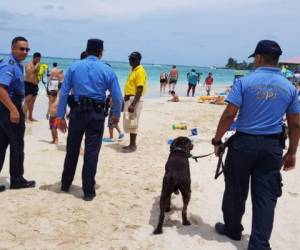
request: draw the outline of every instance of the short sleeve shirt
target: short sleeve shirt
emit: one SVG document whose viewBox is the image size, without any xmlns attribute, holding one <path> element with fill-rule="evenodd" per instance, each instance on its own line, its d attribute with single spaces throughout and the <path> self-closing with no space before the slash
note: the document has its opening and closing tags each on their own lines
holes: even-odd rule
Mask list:
<svg viewBox="0 0 300 250">
<path fill-rule="evenodd" d="M 9 96 L 13 98 L 16 97 L 19 99 L 23 99 L 25 94 L 24 83 L 23 66 L 18 62 L 15 59 L 12 55 L 9 55 L 0 62 L 0 84 L 6 87 L 7 87 L 8 92 Z"/>
<path fill-rule="evenodd" d="M 125 95 L 136 95 L 136 93 L 137 87 L 142 86 L 143 88 L 142 96 L 143 95 L 144 97 L 147 87 L 147 74 L 145 70 L 142 65 L 139 65 L 130 72 L 124 88 Z"/>
<path fill-rule="evenodd" d="M 257 135 L 264 134 L 273 134 L 280 133 L 282 130 L 283 118 L 284 114 L 293 114 L 300 113 L 300 106 L 297 95 L 297 90 L 281 73 L 279 69 L 270 67 L 260 67 L 250 74 L 237 80 L 233 85 L 232 89 L 227 97 L 226 101 L 233 104 L 239 108 L 239 113 L 237 121 L 237 130 L 241 132 Z"/>
</svg>

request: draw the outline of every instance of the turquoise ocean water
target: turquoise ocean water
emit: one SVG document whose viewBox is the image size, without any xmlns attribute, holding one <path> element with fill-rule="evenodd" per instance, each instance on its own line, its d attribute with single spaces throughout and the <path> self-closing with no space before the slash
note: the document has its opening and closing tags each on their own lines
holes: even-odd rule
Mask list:
<svg viewBox="0 0 300 250">
<path fill-rule="evenodd" d="M 177 65 L 179 72 L 179 80 L 176 86 L 176 93 L 183 96 L 186 95 L 187 84 L 186 75 L 193 67 L 198 72 L 202 73 L 200 81 L 200 86 L 202 86 L 205 78 L 209 72 L 212 72 L 214 77 L 214 83 L 213 87 L 219 90 L 225 88 L 232 83 L 235 72 L 234 70 L 213 68 L 207 67 L 187 66 L 183 66 Z M 159 77 L 160 73 L 165 71 L 169 72 L 172 66 L 172 65 L 153 64 L 143 63 L 142 63 L 146 70 L 148 75 L 148 88 L 146 98 L 152 98 L 159 97 Z M 118 77 L 121 88 L 123 91 L 124 82 L 125 84 L 130 68 L 128 62 L 124 62 L 104 61 L 110 64 L 115 71 Z M 57 62 L 59 68 L 66 72 L 70 64 L 71 64 L 79 59 L 60 58 L 48 57 L 42 57 L 42 63 L 48 64 L 51 71 L 53 61 L 54 62 Z M 204 87 L 197 87 L 196 92 L 197 95 L 204 94 Z M 45 89 L 42 83 L 40 83 L 40 90 L 44 93 Z M 25 64 L 32 59 L 30 56 L 22 63 Z M 2 58 L 6 55 L 0 54 L 0 58 Z M 44 79 L 46 80 L 46 76 Z"/>
<path fill-rule="evenodd" d="M 180 96 L 186 96 L 187 84 L 186 75 L 193 67 L 198 72 L 202 73 L 200 80 L 200 85 L 196 89 L 196 96 L 205 95 L 205 91 L 203 84 L 205 78 L 209 72 L 213 72 L 214 82 L 212 90 L 212 95 L 216 92 L 221 92 L 228 86 L 232 84 L 235 71 L 227 69 L 219 69 L 207 67 L 187 66 L 176 65 L 179 71 L 179 79 L 177 83 L 175 91 Z M 143 63 L 142 63 L 146 70 L 148 75 L 148 86 L 145 98 L 156 98 L 160 97 L 160 86 L 159 79 L 160 73 L 165 71 L 169 72 L 172 66 L 172 65 L 155 64 Z M 39 85 L 40 92 L 36 101 L 33 114 L 36 119 L 44 119 L 48 108 L 48 99 L 45 88 L 42 82 Z M 130 69 L 128 62 L 124 62 L 104 61 L 110 64 L 117 74 L 122 92 Z M 42 57 L 41 62 L 49 65 L 51 71 L 53 62 L 57 62 L 59 68 L 66 72 L 70 64 L 71 64 L 80 59 L 45 57 Z M 29 55 L 26 60 L 22 64 L 24 65 L 33 58 Z M 0 59 L 6 56 L 5 54 L 0 54 Z M 44 78 L 45 82 L 47 79 L 45 76 Z M 167 92 L 164 96 L 168 96 Z"/>
</svg>

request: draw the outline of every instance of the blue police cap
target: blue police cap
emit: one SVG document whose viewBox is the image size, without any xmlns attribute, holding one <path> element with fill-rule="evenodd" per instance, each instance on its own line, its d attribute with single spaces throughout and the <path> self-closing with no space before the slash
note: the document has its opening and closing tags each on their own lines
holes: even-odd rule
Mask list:
<svg viewBox="0 0 300 250">
<path fill-rule="evenodd" d="M 257 45 L 255 50 L 253 54 L 252 54 L 247 58 L 253 57 L 257 54 L 269 54 L 276 55 L 280 56 L 282 53 L 282 51 L 279 45 L 275 41 L 269 40 L 261 40 Z"/>
<path fill-rule="evenodd" d="M 103 41 L 99 39 L 89 39 L 87 42 L 87 48 L 86 50 L 88 51 L 103 50 Z"/>
</svg>

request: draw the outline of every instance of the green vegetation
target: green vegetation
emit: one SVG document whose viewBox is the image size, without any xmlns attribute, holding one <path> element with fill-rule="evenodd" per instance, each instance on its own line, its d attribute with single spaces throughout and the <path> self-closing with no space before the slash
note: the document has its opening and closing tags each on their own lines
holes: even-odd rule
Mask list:
<svg viewBox="0 0 300 250">
<path fill-rule="evenodd" d="M 238 62 L 234 58 L 230 57 L 228 60 L 227 64 L 225 66 L 226 68 L 240 70 L 249 70 L 253 69 L 253 63 L 249 63 L 249 65 L 246 61 Z"/>
</svg>

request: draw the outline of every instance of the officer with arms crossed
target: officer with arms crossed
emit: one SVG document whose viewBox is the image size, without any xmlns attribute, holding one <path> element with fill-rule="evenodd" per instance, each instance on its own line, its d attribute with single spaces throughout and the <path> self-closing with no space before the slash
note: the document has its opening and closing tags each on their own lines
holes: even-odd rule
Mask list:
<svg viewBox="0 0 300 250">
<path fill-rule="evenodd" d="M 67 126 L 64 118 L 70 90 L 74 93 L 74 99 L 69 105 L 71 106 L 69 127 L 67 141 L 67 149 L 61 181 L 61 191 L 68 192 L 74 177 L 83 135 L 85 134 L 85 146 L 84 161 L 82 173 L 82 186 L 84 194 L 83 200 L 90 201 L 96 196 L 95 189 L 95 178 L 97 167 L 98 157 L 101 146 L 105 120 L 104 111 L 106 92 L 108 89 L 111 94 L 114 103 L 112 121 L 115 125 L 118 123 L 120 115 L 122 102 L 122 95 L 117 77 L 111 67 L 99 60 L 102 56 L 103 52 L 103 41 L 98 39 L 89 39 L 87 43 L 87 58 L 83 60 L 76 62 L 70 66 L 67 72 L 61 89 L 57 115 L 58 119 L 58 127 L 62 132 L 66 132 Z"/>
<path fill-rule="evenodd" d="M 29 49 L 27 40 L 23 37 L 16 37 L 12 40 L 11 51 L 11 55 L 8 56 L 0 62 L 0 172 L 3 166 L 7 147 L 10 145 L 10 189 L 16 189 L 34 187 L 35 185 L 35 181 L 28 181 L 23 177 L 24 171 L 24 147 L 25 119 L 22 109 L 22 105 L 25 93 L 24 90 L 23 66 L 19 63 L 26 58 L 30 49 Z M 0 185 L 0 191 L 4 191 L 5 187 Z"/>
<path fill-rule="evenodd" d="M 230 126 L 238 112 L 237 125 L 237 133 L 230 139 L 225 164 L 225 189 L 222 207 L 224 223 L 216 223 L 215 228 L 218 233 L 234 240 L 240 240 L 243 227 L 241 223 L 249 188 L 249 183 L 251 179 L 252 213 L 252 230 L 248 250 L 271 250 L 269 242 L 271 235 L 277 198 L 281 196 L 281 176 L 280 171 L 282 166 L 285 171 L 295 168 L 297 146 L 299 141 L 300 131 L 300 121 L 299 116 L 300 108 L 295 87 L 282 75 L 277 65 L 279 57 L 282 53 L 281 49 L 275 41 L 263 40 L 258 43 L 254 53 L 249 57 L 254 57 L 254 63 L 256 70 L 251 74 L 236 81 L 227 99 L 228 105 L 221 117 L 215 136 L 212 140 L 216 155 L 220 155 L 221 138 Z M 283 126 L 283 117 L 286 114 L 289 131 L 289 146 L 286 154 L 282 158 L 284 143 Z"/>
</svg>

